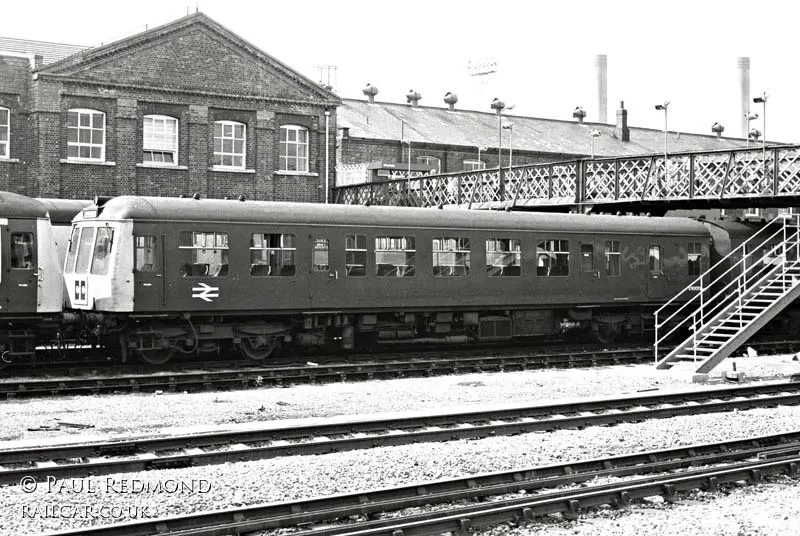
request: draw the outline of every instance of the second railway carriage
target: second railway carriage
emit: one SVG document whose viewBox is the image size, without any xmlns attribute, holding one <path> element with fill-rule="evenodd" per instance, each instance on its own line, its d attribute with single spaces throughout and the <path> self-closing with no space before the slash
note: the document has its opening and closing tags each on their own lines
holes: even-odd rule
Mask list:
<svg viewBox="0 0 800 536">
<path fill-rule="evenodd" d="M 118 340 L 124 355 L 132 351 L 150 362 L 164 362 L 178 352 L 215 351 L 231 345 L 252 359 L 264 359 L 281 344 L 318 345 L 336 343 L 348 349 L 359 343 L 450 342 L 548 335 L 579 328 L 593 331 L 602 340 L 610 340 L 623 331 L 642 332 L 655 307 L 666 301 L 708 267 L 710 236 L 704 224 L 689 219 L 439 210 L 202 199 L 122 196 L 86 209 L 75 219 L 64 271 L 70 307 L 94 313 L 95 329 L 107 342 Z"/>
</svg>

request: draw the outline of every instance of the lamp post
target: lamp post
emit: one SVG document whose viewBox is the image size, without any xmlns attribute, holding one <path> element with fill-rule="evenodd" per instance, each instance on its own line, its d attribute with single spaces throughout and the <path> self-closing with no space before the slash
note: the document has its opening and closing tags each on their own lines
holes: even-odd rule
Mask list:
<svg viewBox="0 0 800 536">
<path fill-rule="evenodd" d="M 514 108 L 514 104 L 507 107 L 505 103 L 497 98 L 494 98 L 490 106 L 494 109 L 498 117 L 498 173 L 502 166 L 502 114 L 503 110 L 510 110 Z"/>
<path fill-rule="evenodd" d="M 670 103 L 669 101 L 665 101 L 663 104 L 659 104 L 655 105 L 655 109 L 659 111 L 663 110 L 664 114 L 664 164 L 665 170 L 664 174 L 665 182 L 669 181 L 668 180 L 668 107 Z"/>
<path fill-rule="evenodd" d="M 481 156 L 481 152 L 487 150 L 487 147 L 479 144 L 478 149 L 478 165 L 479 169 L 483 169 L 485 166 L 482 165 Z"/>
<path fill-rule="evenodd" d="M 588 131 L 591 139 L 591 158 L 593 161 L 595 154 L 594 155 L 594 150 L 595 144 L 594 146 L 595 139 L 601 135 L 600 131 L 596 129 L 592 129 Z"/>
<path fill-rule="evenodd" d="M 763 165 L 766 173 L 766 150 L 765 146 L 766 142 L 766 104 L 768 99 L 768 95 L 764 92 L 762 92 L 762 96 L 753 98 L 753 102 L 757 104 L 760 103 L 762 104 L 762 153 Z"/>
<path fill-rule="evenodd" d="M 409 138 L 403 138 L 401 143 L 408 144 L 408 177 L 410 180 L 411 166 L 411 139 Z"/>
<path fill-rule="evenodd" d="M 749 148 L 749 142 L 751 129 L 750 128 L 750 122 L 753 120 L 758 119 L 759 115 L 760 114 L 752 112 L 748 112 L 744 114 L 744 116 L 747 122 L 746 148 Z"/>
<path fill-rule="evenodd" d="M 509 130 L 509 171 L 513 164 L 513 130 L 514 122 L 508 122 L 503 124 L 501 128 Z"/>
</svg>

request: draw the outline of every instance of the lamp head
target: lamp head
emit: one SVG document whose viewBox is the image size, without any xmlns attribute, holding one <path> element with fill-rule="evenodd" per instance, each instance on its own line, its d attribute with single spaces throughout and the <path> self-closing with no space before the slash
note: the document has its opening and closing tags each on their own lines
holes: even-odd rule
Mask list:
<svg viewBox="0 0 800 536">
<path fill-rule="evenodd" d="M 755 112 L 749 112 L 744 114 L 745 118 L 749 121 L 754 120 L 759 118 L 759 114 Z"/>
<path fill-rule="evenodd" d="M 655 105 L 655 109 L 660 111 L 662 110 L 666 111 L 670 103 L 670 101 L 666 101 L 662 104 L 659 104 Z"/>
<path fill-rule="evenodd" d="M 768 99 L 768 95 L 764 92 L 761 97 L 754 97 L 753 100 L 754 103 L 760 103 L 764 104 L 766 103 Z"/>
</svg>

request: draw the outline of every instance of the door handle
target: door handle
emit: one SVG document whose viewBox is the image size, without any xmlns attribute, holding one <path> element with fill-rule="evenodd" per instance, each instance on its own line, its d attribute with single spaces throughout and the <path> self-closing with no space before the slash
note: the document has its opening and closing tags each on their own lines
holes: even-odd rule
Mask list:
<svg viewBox="0 0 800 536">
<path fill-rule="evenodd" d="M 339 277 L 338 270 L 334 270 L 334 271 L 329 273 L 329 277 L 332 278 L 334 278 L 338 280 Z"/>
</svg>

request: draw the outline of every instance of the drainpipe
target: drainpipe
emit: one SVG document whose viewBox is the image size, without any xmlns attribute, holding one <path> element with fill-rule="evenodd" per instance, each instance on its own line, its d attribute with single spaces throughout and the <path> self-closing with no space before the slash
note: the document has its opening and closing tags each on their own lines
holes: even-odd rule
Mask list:
<svg viewBox="0 0 800 536">
<path fill-rule="evenodd" d="M 329 135 L 329 129 L 330 111 L 326 110 L 325 113 L 325 203 L 328 204 L 330 196 L 330 183 L 329 166 L 330 162 L 329 155 L 330 142 Z"/>
</svg>

